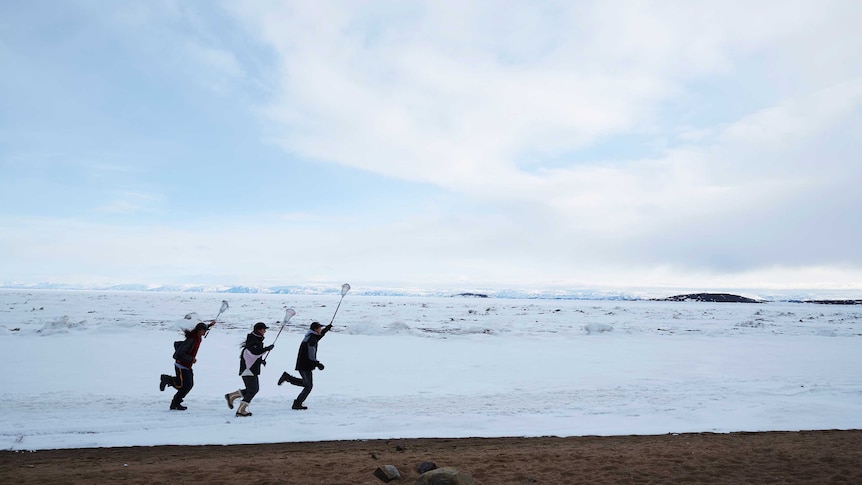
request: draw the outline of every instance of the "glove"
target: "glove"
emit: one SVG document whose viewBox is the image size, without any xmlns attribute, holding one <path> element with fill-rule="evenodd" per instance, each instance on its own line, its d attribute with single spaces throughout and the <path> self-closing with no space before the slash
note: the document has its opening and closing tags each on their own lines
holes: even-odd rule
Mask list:
<svg viewBox="0 0 862 485">
<path fill-rule="evenodd" d="M 264 367 L 267 365 L 267 361 L 266 360 L 262 360 L 261 362 Z"/>
<path fill-rule="evenodd" d="M 332 326 L 332 324 L 329 324 L 325 326 L 325 330 L 327 331 L 331 330 Z"/>
<path fill-rule="evenodd" d="M 316 368 L 322 371 L 323 369 L 324 371 L 324 365 L 322 363 L 318 362 L 317 361 Z"/>
<path fill-rule="evenodd" d="M 263 350 L 266 351 L 270 351 L 274 349 L 274 345 L 270 345 L 266 347 L 265 346 Z"/>
</svg>

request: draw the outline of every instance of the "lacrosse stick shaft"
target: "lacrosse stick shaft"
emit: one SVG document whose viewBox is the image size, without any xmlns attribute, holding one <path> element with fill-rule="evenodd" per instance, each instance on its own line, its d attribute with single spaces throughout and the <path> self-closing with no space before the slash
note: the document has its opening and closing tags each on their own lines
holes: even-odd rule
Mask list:
<svg viewBox="0 0 862 485">
<path fill-rule="evenodd" d="M 330 322 L 331 326 L 334 321 L 334 319 L 341 304 L 345 295 L 349 292 L 350 288 L 351 288 L 349 284 L 346 283 L 342 285 L 341 294 L 341 299 L 340 299 L 332 318 Z"/>
<path fill-rule="evenodd" d="M 213 319 L 213 323 L 207 329 L 207 330 L 204 335 L 205 339 L 207 337 L 210 330 L 211 326 L 215 324 L 216 320 L 220 317 L 221 314 L 229 308 L 229 304 L 226 300 L 222 300 L 222 301 L 219 312 L 218 312 L 217 316 Z"/>
<path fill-rule="evenodd" d="M 338 304 L 336 309 L 330 322 L 330 326 L 333 323 L 335 316 L 336 315 L 342 301 L 343 301 L 343 297 L 342 295 L 341 299 Z"/>
<path fill-rule="evenodd" d="M 273 346 L 289 321 L 295 314 L 295 311 L 291 308 L 286 311 L 284 320 L 275 338 L 272 343 Z M 271 351 L 267 351 L 266 355 L 264 356 L 262 360 L 265 361 Z"/>
</svg>

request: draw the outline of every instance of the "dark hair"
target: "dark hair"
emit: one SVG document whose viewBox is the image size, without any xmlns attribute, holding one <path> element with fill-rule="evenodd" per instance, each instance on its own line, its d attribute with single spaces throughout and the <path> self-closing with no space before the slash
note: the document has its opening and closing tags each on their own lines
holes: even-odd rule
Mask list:
<svg viewBox="0 0 862 485">
<path fill-rule="evenodd" d="M 254 325 L 253 329 L 254 331 L 258 331 L 262 329 L 266 329 L 269 327 L 263 322 L 258 322 Z"/>
<path fill-rule="evenodd" d="M 203 330 L 208 330 L 209 326 L 205 323 L 201 322 L 198 322 L 194 328 L 184 330 L 184 332 L 185 338 L 189 338 L 193 336 L 196 332 Z"/>
<path fill-rule="evenodd" d="M 318 321 L 317 323 L 316 321 L 311 323 L 310 328 L 311 330 L 315 330 L 322 327 L 322 326 Z"/>
</svg>

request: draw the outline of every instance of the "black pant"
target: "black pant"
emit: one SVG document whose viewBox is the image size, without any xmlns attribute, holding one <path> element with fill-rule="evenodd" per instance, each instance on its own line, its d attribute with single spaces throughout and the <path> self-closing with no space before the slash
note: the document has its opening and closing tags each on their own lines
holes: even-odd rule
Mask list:
<svg viewBox="0 0 862 485">
<path fill-rule="evenodd" d="M 194 386 L 193 369 L 186 369 L 175 366 L 176 376 L 173 380 L 173 386 L 178 389 L 172 401 L 172 404 L 180 404 L 192 388 Z"/>
<path fill-rule="evenodd" d="M 309 395 L 313 387 L 313 370 L 300 370 L 299 372 L 303 382 L 303 389 L 297 397 L 296 399 L 296 403 L 301 405 Z"/>
<path fill-rule="evenodd" d="M 241 392 L 243 399 L 246 403 L 250 403 L 259 390 L 259 377 L 255 375 L 252 376 L 241 376 L 246 388 L 240 391 Z"/>
</svg>

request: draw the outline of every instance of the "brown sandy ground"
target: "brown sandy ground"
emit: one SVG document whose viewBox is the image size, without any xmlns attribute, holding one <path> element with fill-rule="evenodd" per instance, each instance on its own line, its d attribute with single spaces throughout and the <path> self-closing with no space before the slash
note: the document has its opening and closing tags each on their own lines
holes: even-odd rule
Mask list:
<svg viewBox="0 0 862 485">
<path fill-rule="evenodd" d="M 419 474 L 415 469 L 423 460 L 469 472 L 477 484 L 659 483 L 862 483 L 862 430 L 826 430 L 794 432 L 668 434 L 653 436 L 427 439 L 343 441 L 217 446 L 170 446 L 50 450 L 26 452 L 0 451 L 0 482 L 12 484 L 81 483 L 209 483 L 256 484 L 279 483 L 304 484 L 383 484 L 373 474 L 377 467 L 388 464 L 395 465 L 403 476 L 392 484 L 414 483 Z"/>
</svg>

